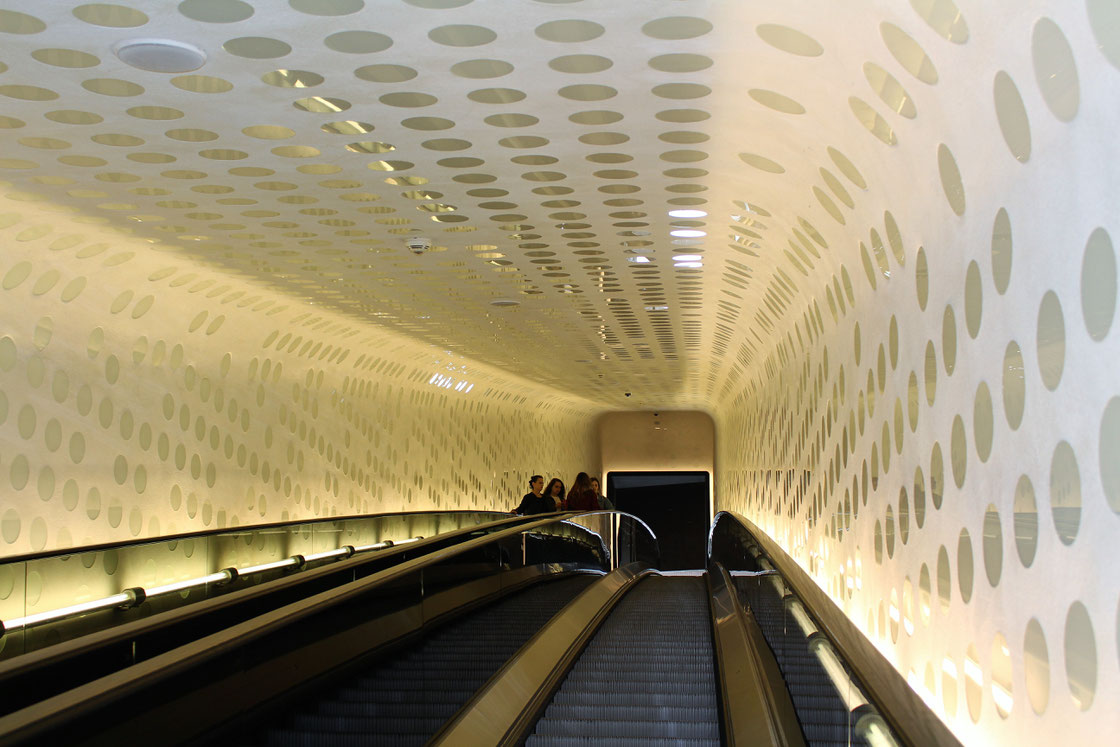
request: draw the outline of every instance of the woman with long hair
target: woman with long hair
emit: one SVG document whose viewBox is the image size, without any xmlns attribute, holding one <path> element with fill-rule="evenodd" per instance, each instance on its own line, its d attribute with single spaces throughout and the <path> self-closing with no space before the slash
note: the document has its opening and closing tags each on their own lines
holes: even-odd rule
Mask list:
<svg viewBox="0 0 1120 747">
<path fill-rule="evenodd" d="M 561 511 L 564 497 L 564 483 L 558 478 L 552 478 L 545 489 L 543 495 L 553 501 L 555 506 L 552 511 Z"/>
<path fill-rule="evenodd" d="M 583 511 L 596 510 L 600 508 L 596 493 L 592 487 L 590 478 L 586 472 L 580 472 L 577 476 L 572 488 L 567 497 L 567 509 L 574 511 Z"/>
</svg>

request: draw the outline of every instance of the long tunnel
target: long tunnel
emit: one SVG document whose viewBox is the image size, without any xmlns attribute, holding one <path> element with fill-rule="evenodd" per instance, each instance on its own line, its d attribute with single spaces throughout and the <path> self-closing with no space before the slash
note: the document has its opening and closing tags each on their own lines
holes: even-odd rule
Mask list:
<svg viewBox="0 0 1120 747">
<path fill-rule="evenodd" d="M 1118 264 L 1111 234 L 1120 231 L 1120 5 L 1114 0 L 879 0 L 774 2 L 701 0 L 207 0 L 111 2 L 2 0 L 0 33 L 0 561 L 220 529 L 340 516 L 443 510 L 511 511 L 530 477 L 682 470 L 711 476 L 706 518 L 727 510 L 749 519 L 792 559 L 963 744 L 1104 743 L 1120 729 L 1120 338 L 1115 327 Z M 0 564 L 0 621 L 183 576 L 183 568 L 154 562 L 102 569 L 99 584 L 74 586 Z"/>
</svg>

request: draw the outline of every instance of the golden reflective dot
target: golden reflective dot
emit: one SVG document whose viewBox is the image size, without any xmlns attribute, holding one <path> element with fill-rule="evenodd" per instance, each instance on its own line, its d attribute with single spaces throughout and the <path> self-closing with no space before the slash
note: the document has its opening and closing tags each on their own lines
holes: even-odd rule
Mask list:
<svg viewBox="0 0 1120 747">
<path fill-rule="evenodd" d="M 50 101 L 58 98 L 59 94 L 49 89 L 28 85 L 0 85 L 0 94 L 8 97 L 13 98 L 31 101 Z"/>
<path fill-rule="evenodd" d="M 473 79 L 486 79 L 499 77 L 509 74 L 515 69 L 511 63 L 502 60 L 488 59 L 477 59 L 459 62 L 451 66 L 451 72 L 458 76 Z"/>
<path fill-rule="evenodd" d="M 165 136 L 172 139 L 187 142 L 203 142 L 215 140 L 219 137 L 218 133 L 207 130 L 196 128 L 178 128 L 165 131 Z"/>
<path fill-rule="evenodd" d="M 268 85 L 284 88 L 309 88 L 325 82 L 323 76 L 314 72 L 303 70 L 279 69 L 261 75 L 261 81 Z"/>
<path fill-rule="evenodd" d="M 175 162 L 178 159 L 174 156 L 169 154 L 155 153 L 131 153 L 126 156 L 130 160 L 142 163 L 151 163 L 155 164 Z"/>
<path fill-rule="evenodd" d="M 653 94 L 662 98 L 683 100 L 701 98 L 709 95 L 712 91 L 708 86 L 692 83 L 668 83 L 655 86 L 650 90 Z"/>
<path fill-rule="evenodd" d="M 909 35 L 899 27 L 884 21 L 880 26 L 880 33 L 888 49 L 903 68 L 920 81 L 932 85 L 938 83 L 938 74 L 932 62 L 922 47 Z"/>
<path fill-rule="evenodd" d="M 805 109 L 801 104 L 790 98 L 776 92 L 762 89 L 751 89 L 748 93 L 752 99 L 767 107 L 783 113 L 794 114 L 805 114 Z"/>
<path fill-rule="evenodd" d="M 820 56 L 824 51 L 822 45 L 807 34 L 789 27 L 777 24 L 763 24 L 756 27 L 756 32 L 761 39 L 775 48 L 796 55 L 808 57 Z"/>
<path fill-rule="evenodd" d="M 292 103 L 294 107 L 303 111 L 314 113 L 335 113 L 347 110 L 351 107 L 351 102 L 342 99 L 329 97 L 310 97 L 297 100 Z"/>
<path fill-rule="evenodd" d="M 180 110 L 171 107 L 153 106 L 137 106 L 126 109 L 126 113 L 136 118 L 151 120 L 170 120 L 182 118 L 185 114 Z"/>
<path fill-rule="evenodd" d="M 376 32 L 361 30 L 350 30 L 335 33 L 327 37 L 323 42 L 327 47 L 338 52 L 353 54 L 368 54 L 382 51 L 392 46 L 393 41 L 390 37 Z"/>
<path fill-rule="evenodd" d="M 574 74 L 587 74 L 601 72 L 613 66 L 613 61 L 608 58 L 597 55 L 582 54 L 557 57 L 549 61 L 548 66 L 559 72 Z"/>
<path fill-rule="evenodd" d="M 957 5 L 951 0 L 910 0 L 911 7 L 940 35 L 953 43 L 964 44 L 969 39 L 969 32 L 967 24 Z"/>
<path fill-rule="evenodd" d="M 467 94 L 468 98 L 479 103 L 494 104 L 505 104 L 518 102 L 526 98 L 526 94 L 520 90 L 505 88 L 489 88 L 485 89 L 478 89 Z"/>
<path fill-rule="evenodd" d="M 679 40 L 695 38 L 709 33 L 713 27 L 710 22 L 702 18 L 677 16 L 661 18 L 647 22 L 642 28 L 643 33 L 655 39 L 672 40 Z"/>
<path fill-rule="evenodd" d="M 146 142 L 142 139 L 134 136 L 116 133 L 106 133 L 92 136 L 90 139 L 99 144 L 120 147 L 133 147 L 142 145 Z"/>
<path fill-rule="evenodd" d="M 0 10 L 0 31 L 13 34 L 27 35 L 39 33 L 46 29 L 46 24 L 37 18 L 28 14 L 10 10 Z"/>
<path fill-rule="evenodd" d="M 55 48 L 35 49 L 31 54 L 33 58 L 43 63 L 59 67 L 72 68 L 80 68 L 93 67 L 101 63 L 101 59 L 89 53 L 71 49 Z"/>
<path fill-rule="evenodd" d="M 892 110 L 904 117 L 911 119 L 917 117 L 917 111 L 912 99 L 895 77 L 871 61 L 864 64 L 864 74 L 871 87 L 885 104 Z"/>
<path fill-rule="evenodd" d="M 82 125 L 97 124 L 103 121 L 102 117 L 96 113 L 74 110 L 58 110 L 49 112 L 44 115 L 49 120 L 64 124 Z"/>
<path fill-rule="evenodd" d="M 389 106 L 408 108 L 424 107 L 433 105 L 438 101 L 437 97 L 429 94 L 418 92 L 395 92 L 384 94 L 378 98 L 380 102 Z"/>
<path fill-rule="evenodd" d="M 327 123 L 320 126 L 321 131 L 332 134 L 341 134 L 352 135 L 363 134 L 371 132 L 375 129 L 373 124 L 365 122 L 361 122 L 353 120 L 346 120 L 337 122 Z M 285 128 L 281 128 L 292 134 L 284 136 L 289 137 L 295 133 Z"/>
<path fill-rule="evenodd" d="M 357 153 L 376 154 L 380 154 L 390 152 L 396 150 L 395 146 L 387 143 L 376 141 L 362 141 L 350 143 L 345 146 L 347 150 Z"/>
<path fill-rule="evenodd" d="M 285 56 L 292 51 L 291 45 L 280 40 L 266 37 L 240 37 L 226 41 L 223 45 L 223 49 L 233 55 L 251 59 L 271 59 Z"/>
<path fill-rule="evenodd" d="M 566 43 L 589 41 L 602 35 L 605 31 L 603 26 L 595 22 L 576 19 L 550 21 L 536 27 L 535 34 L 542 39 L 555 42 Z"/>
<path fill-rule="evenodd" d="M 481 26 L 465 24 L 452 24 L 431 29 L 428 33 L 429 39 L 439 44 L 455 47 L 469 47 L 485 45 L 492 42 L 497 38 L 497 34 L 491 29 Z"/>
<path fill-rule="evenodd" d="M 849 106 L 859 122 L 878 139 L 888 145 L 896 145 L 898 141 L 893 130 L 885 119 L 867 103 L 853 95 L 849 100 Z"/>
<path fill-rule="evenodd" d="M 698 72 L 710 68 L 714 63 L 711 58 L 703 55 L 688 53 L 673 53 L 659 55 L 650 59 L 648 63 L 650 67 L 661 72 L 680 73 Z"/>
<path fill-rule="evenodd" d="M 179 13 L 194 20 L 210 23 L 233 23 L 244 20 L 252 16 L 254 12 L 253 7 L 242 0 L 224 0 L 224 2 L 213 2 L 213 0 L 184 0 L 177 5 Z"/>
<path fill-rule="evenodd" d="M 210 94 L 227 92 L 233 89 L 233 84 L 226 80 L 212 76 L 198 75 L 183 75 L 171 79 L 171 84 L 183 90 L 198 93 Z"/>
<path fill-rule="evenodd" d="M 98 3 L 79 6 L 73 9 L 73 15 L 81 20 L 94 25 L 116 28 L 132 28 L 146 24 L 149 19 L 146 14 L 138 10 L 121 5 Z"/>
<path fill-rule="evenodd" d="M 739 157 L 743 162 L 760 170 L 776 174 L 785 173 L 785 168 L 780 164 L 770 159 L 760 155 L 751 153 L 739 153 Z"/>
<path fill-rule="evenodd" d="M 143 86 L 129 81 L 111 78 L 100 78 L 98 79 L 90 79 L 82 82 L 82 87 L 89 91 L 103 95 L 118 97 L 128 97 L 140 95 L 145 91 Z"/>
</svg>

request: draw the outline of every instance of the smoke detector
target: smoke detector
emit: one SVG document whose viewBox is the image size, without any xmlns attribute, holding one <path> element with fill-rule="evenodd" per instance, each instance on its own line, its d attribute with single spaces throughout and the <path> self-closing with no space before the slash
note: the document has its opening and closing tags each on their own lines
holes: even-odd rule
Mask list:
<svg viewBox="0 0 1120 747">
<path fill-rule="evenodd" d="M 114 45 L 113 51 L 120 60 L 133 67 L 147 71 L 165 73 L 183 73 L 196 70 L 203 66 L 207 59 L 205 52 L 191 44 L 167 39 L 144 38 L 125 40 Z"/>
</svg>

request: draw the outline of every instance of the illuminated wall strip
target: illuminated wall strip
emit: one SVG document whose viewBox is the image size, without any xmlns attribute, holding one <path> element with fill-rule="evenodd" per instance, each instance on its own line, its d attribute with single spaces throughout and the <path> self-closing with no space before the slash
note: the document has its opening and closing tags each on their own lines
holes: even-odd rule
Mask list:
<svg viewBox="0 0 1120 747">
<path fill-rule="evenodd" d="M 13 619 L 3 622 L 3 629 L 6 631 L 35 625 L 50 621 L 55 621 L 94 611 L 119 607 L 133 606 L 142 602 L 146 595 L 142 589 L 129 589 L 117 594 L 107 597 Z"/>
<path fill-rule="evenodd" d="M 336 558 L 348 558 L 358 553 L 417 542 L 424 537 L 419 536 L 395 542 L 388 540 L 365 546 L 346 545 L 340 548 L 307 555 L 297 555 L 273 562 L 240 568 L 227 568 L 204 576 L 183 580 L 149 588 L 134 587 L 117 594 L 103 598 L 0 622 L 0 636 L 12 630 L 64 619 L 91 612 L 119 607 L 131 607 L 139 605 L 148 598 L 187 590 L 212 584 L 222 584 L 231 582 L 242 576 L 274 570 L 303 567 L 307 562 Z"/>
</svg>

